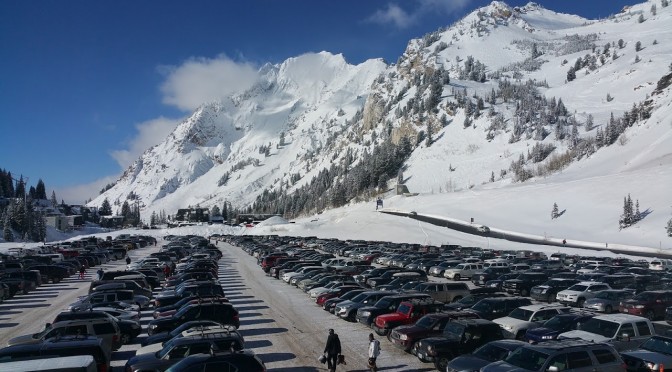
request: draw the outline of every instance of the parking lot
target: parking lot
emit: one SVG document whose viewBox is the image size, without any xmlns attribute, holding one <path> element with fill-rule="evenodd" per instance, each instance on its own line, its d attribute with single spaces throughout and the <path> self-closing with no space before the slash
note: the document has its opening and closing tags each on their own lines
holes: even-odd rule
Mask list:
<svg viewBox="0 0 672 372">
<path fill-rule="evenodd" d="M 240 313 L 240 333 L 245 337 L 245 347 L 254 351 L 265 363 L 268 370 L 281 371 L 312 371 L 327 370 L 326 365 L 320 364 L 317 359 L 323 352 L 329 329 L 333 328 L 340 337 L 347 365 L 340 366 L 338 370 L 357 371 L 368 371 L 367 364 L 368 335 L 374 330 L 356 322 L 347 322 L 325 311 L 299 289 L 266 275 L 257 263 L 256 259 L 239 247 L 218 240 L 217 247 L 223 255 L 219 263 L 219 281 L 226 296 Z M 83 280 L 73 275 L 56 284 L 44 284 L 27 295 L 19 295 L 0 305 L 0 342 L 3 346 L 11 338 L 40 331 L 50 322 L 58 312 L 66 310 L 68 305 L 86 293 L 97 268 L 91 268 Z M 433 364 L 423 363 L 415 356 L 393 347 L 384 336 L 376 336 L 381 342 L 382 352 L 378 360 L 379 370 L 394 371 L 424 371 L 435 370 Z M 146 327 L 152 319 L 152 309 L 142 310 L 140 321 L 144 331 L 140 336 L 112 353 L 112 371 L 122 371 L 127 360 L 134 356 L 146 334 Z M 129 252 L 132 262 L 159 250 L 165 241 L 159 239 L 158 244 Z M 120 260 L 102 264 L 104 271 L 125 269 L 125 262 Z M 663 320 L 655 322 L 657 333 L 662 334 L 669 328 Z M 431 282 L 449 282 L 444 278 L 428 277 Z M 471 290 L 476 286 L 465 280 Z"/>
</svg>

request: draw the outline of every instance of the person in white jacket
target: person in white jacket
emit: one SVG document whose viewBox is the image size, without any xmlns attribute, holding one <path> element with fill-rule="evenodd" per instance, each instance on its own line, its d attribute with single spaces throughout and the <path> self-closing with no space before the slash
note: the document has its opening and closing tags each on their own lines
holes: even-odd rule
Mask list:
<svg viewBox="0 0 672 372">
<path fill-rule="evenodd" d="M 376 360 L 380 353 L 380 342 L 374 338 L 374 336 L 371 332 L 369 335 L 368 364 L 369 369 L 373 372 L 377 372 Z"/>
</svg>

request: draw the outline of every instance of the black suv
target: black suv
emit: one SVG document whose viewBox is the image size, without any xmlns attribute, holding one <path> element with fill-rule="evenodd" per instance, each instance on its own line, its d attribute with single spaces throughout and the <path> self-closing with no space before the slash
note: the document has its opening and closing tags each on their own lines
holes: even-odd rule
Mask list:
<svg viewBox="0 0 672 372">
<path fill-rule="evenodd" d="M 231 325 L 237 328 L 240 326 L 239 315 L 238 311 L 230 304 L 226 303 L 206 303 L 202 304 L 193 304 L 182 308 L 170 317 L 155 319 L 148 324 L 148 335 L 152 335 L 161 332 L 170 331 L 186 321 L 197 320 L 211 320 L 219 322 L 225 325 Z"/>
<path fill-rule="evenodd" d="M 487 298 L 481 300 L 467 310 L 477 313 L 481 318 L 491 320 L 501 317 L 507 316 L 513 310 L 521 306 L 531 305 L 532 303 L 529 298 L 517 297 L 502 297 L 498 298 Z"/>
<path fill-rule="evenodd" d="M 496 267 L 488 267 L 481 271 L 477 271 L 471 278 L 472 283 L 477 286 L 484 286 L 488 281 L 496 279 L 500 276 L 506 274 L 510 273 L 511 271 L 509 267 Z"/>
<path fill-rule="evenodd" d="M 504 281 L 501 288 L 508 293 L 511 294 L 523 296 L 529 296 L 532 287 L 543 283 L 548 280 L 549 275 L 543 272 L 532 272 L 528 271 L 520 274 L 517 278 Z"/>
<path fill-rule="evenodd" d="M 540 301 L 549 302 L 547 303 L 555 302 L 556 296 L 558 292 L 564 290 L 577 283 L 578 283 L 578 280 L 572 279 L 553 278 L 541 284 L 533 287 L 530 292 L 530 297 L 535 300 Z"/>
<path fill-rule="evenodd" d="M 244 342 L 241 337 L 237 332 L 228 332 L 225 331 L 216 333 L 195 335 L 178 338 L 174 338 L 164 344 L 160 351 L 136 355 L 128 360 L 125 367 L 125 371 L 161 371 L 165 370 L 187 356 L 197 354 L 208 354 L 212 351 L 219 351 L 240 350 L 244 349 Z"/>
<path fill-rule="evenodd" d="M 614 372 L 624 370 L 624 361 L 616 350 L 610 344 L 574 339 L 543 342 L 534 345 L 525 345 L 514 351 L 503 360 L 492 363 L 482 368 L 481 372 L 500 372 L 516 370 L 541 371 L 561 371 L 572 372 L 591 371 Z"/>
<path fill-rule="evenodd" d="M 503 339 L 501 328 L 495 323 L 491 321 L 483 319 L 456 319 L 447 323 L 441 337 L 430 337 L 417 342 L 413 351 L 422 362 L 433 362 L 436 368 L 441 371 L 445 371 L 448 363 L 457 356 L 471 353 L 477 348 L 491 341 Z"/>
</svg>

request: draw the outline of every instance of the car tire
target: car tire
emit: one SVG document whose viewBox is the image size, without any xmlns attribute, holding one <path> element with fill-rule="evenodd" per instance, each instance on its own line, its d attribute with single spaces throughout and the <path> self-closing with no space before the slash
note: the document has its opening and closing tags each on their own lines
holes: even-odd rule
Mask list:
<svg viewBox="0 0 672 372">
<path fill-rule="evenodd" d="M 577 301 L 577 307 L 579 308 L 583 308 L 584 302 L 585 304 L 585 299 L 583 298 L 579 298 Z"/>
<path fill-rule="evenodd" d="M 458 274 L 455 274 L 453 278 L 454 281 L 459 281 L 461 278 L 462 277 Z"/>
<path fill-rule="evenodd" d="M 608 314 L 612 313 L 613 311 L 613 309 L 611 305 L 606 305 L 605 309 L 605 313 Z"/>
<path fill-rule="evenodd" d="M 453 359 L 451 356 L 443 356 L 437 358 L 434 364 L 436 369 L 440 371 L 446 371 L 448 363 Z"/>
<path fill-rule="evenodd" d="M 125 345 L 129 343 L 131 339 L 130 335 L 125 333 L 123 334 L 121 334 L 121 341 L 122 345 Z"/>
<path fill-rule="evenodd" d="M 649 310 L 645 312 L 645 317 L 651 321 L 654 321 L 656 317 L 655 318 L 655 314 L 653 310 Z"/>
</svg>

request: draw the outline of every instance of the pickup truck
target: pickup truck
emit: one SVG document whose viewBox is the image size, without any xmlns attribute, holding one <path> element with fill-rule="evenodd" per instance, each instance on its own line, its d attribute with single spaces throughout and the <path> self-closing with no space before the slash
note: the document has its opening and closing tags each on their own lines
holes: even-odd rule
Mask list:
<svg viewBox="0 0 672 372">
<path fill-rule="evenodd" d="M 460 311 L 452 311 L 450 312 L 434 313 L 425 315 L 414 324 L 405 325 L 396 327 L 389 333 L 388 338 L 392 344 L 394 346 L 408 352 L 414 349 L 416 343 L 420 340 L 432 337 L 440 336 L 443 332 L 448 323 L 456 319 L 475 319 L 479 316 L 472 312 Z"/>
<path fill-rule="evenodd" d="M 431 298 L 429 299 L 414 299 L 402 302 L 401 302 L 395 313 L 381 315 L 375 318 L 372 327 L 378 335 L 386 335 L 395 327 L 402 325 L 412 324 L 425 315 L 430 313 L 434 313 L 442 311 L 444 305 L 442 302 L 438 302 Z"/>
</svg>

